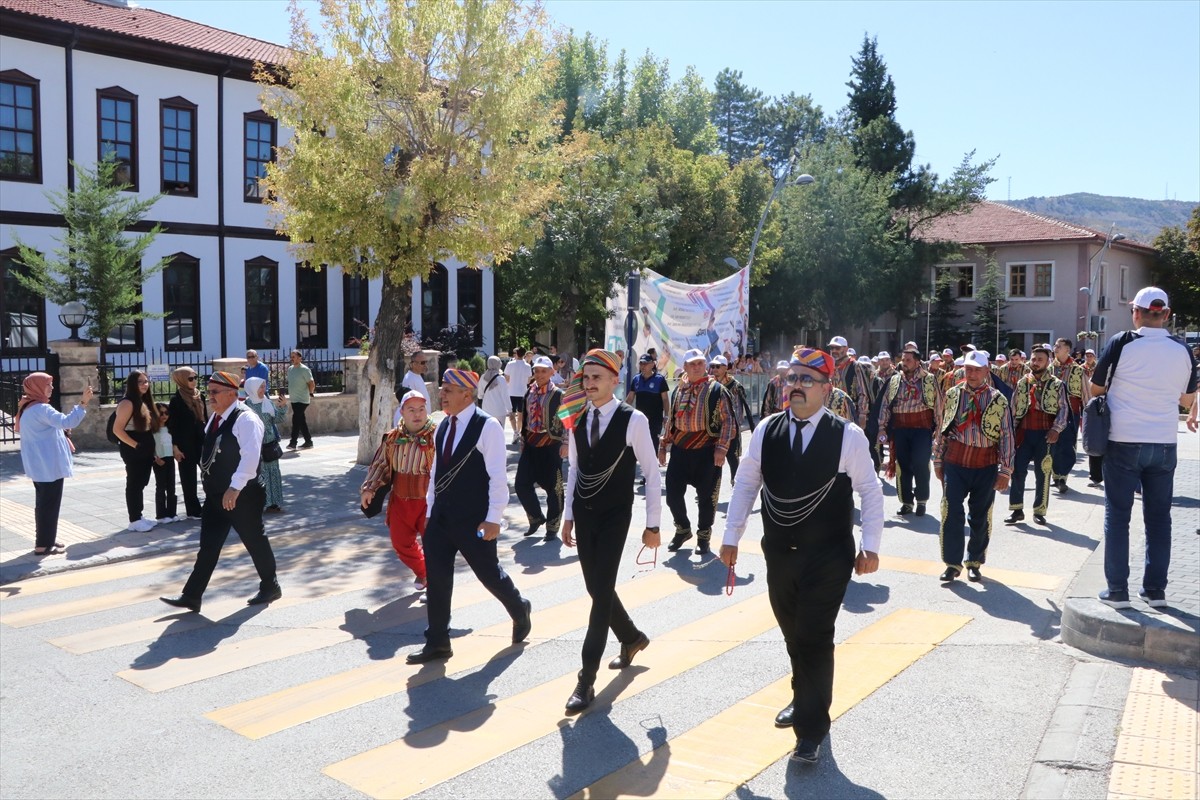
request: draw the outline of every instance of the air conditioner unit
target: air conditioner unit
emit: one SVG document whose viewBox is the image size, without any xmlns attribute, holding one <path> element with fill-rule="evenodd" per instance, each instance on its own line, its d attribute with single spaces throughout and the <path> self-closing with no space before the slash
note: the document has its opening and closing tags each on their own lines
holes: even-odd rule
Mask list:
<svg viewBox="0 0 1200 800">
<path fill-rule="evenodd" d="M 1102 334 L 1105 333 L 1107 325 L 1107 317 L 1101 315 L 1098 319 L 1098 325 L 1096 329 L 1097 332 Z"/>
<path fill-rule="evenodd" d="M 1106 296 L 1099 296 L 1099 310 L 1111 310 L 1111 306 L 1109 302 L 1109 298 Z"/>
</svg>

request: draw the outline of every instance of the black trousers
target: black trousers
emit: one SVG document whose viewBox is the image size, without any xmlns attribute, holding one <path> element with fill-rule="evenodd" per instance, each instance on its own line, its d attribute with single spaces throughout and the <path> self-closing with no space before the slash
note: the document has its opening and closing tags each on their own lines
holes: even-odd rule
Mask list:
<svg viewBox="0 0 1200 800">
<path fill-rule="evenodd" d="M 425 632 L 427 647 L 449 646 L 449 627 L 456 555 L 461 553 L 478 579 L 504 606 L 510 616 L 516 619 L 525 613 L 522 596 L 511 579 L 499 563 L 497 553 L 498 540 L 486 541 L 477 536 L 477 529 L 474 525 L 467 529 L 453 529 L 431 517 L 428 521 L 423 542 L 428 584 L 426 591 L 428 626 Z"/>
<path fill-rule="evenodd" d="M 201 517 L 202 506 L 198 497 L 198 466 L 200 455 L 198 448 L 195 452 L 183 450 L 185 458 L 178 463 L 179 482 L 184 501 L 186 515 L 190 517 Z"/>
<path fill-rule="evenodd" d="M 53 481 L 45 482 L 34 482 L 35 494 L 35 547 L 42 548 L 48 548 L 56 544 L 57 527 L 59 519 L 64 485 L 64 478 Z"/>
<path fill-rule="evenodd" d="M 1092 483 L 1101 483 L 1103 480 L 1103 456 L 1088 456 L 1089 472 L 1089 478 Z"/>
<path fill-rule="evenodd" d="M 515 476 L 515 491 L 531 524 L 537 522 L 546 522 L 548 532 L 557 532 L 560 527 L 563 508 L 564 484 L 562 474 L 563 460 L 560 455 L 559 443 L 542 447 L 525 445 L 520 455 Z M 547 507 L 544 516 L 535 489 L 539 486 L 547 494 Z"/>
<path fill-rule="evenodd" d="M 579 675 L 580 681 L 594 684 L 607 639 L 607 632 L 610 627 L 619 641 L 626 644 L 634 642 L 640 634 L 617 595 L 615 590 L 621 558 L 631 522 L 631 508 L 615 508 L 599 512 L 593 512 L 577 501 L 575 527 L 579 560 L 587 590 L 592 600 L 588 626 L 582 648 L 582 669 Z"/>
<path fill-rule="evenodd" d="M 152 467 L 155 480 L 155 506 L 157 519 L 176 517 L 177 507 L 177 498 L 175 490 L 175 462 L 173 458 L 167 457 L 162 459 L 163 464 L 153 464 Z"/>
<path fill-rule="evenodd" d="M 298 439 L 302 437 L 306 444 L 311 443 L 312 439 L 306 418 L 306 412 L 309 404 L 292 402 L 291 407 L 293 412 L 293 416 L 291 434 L 289 443 L 293 446 L 297 444 Z"/>
<path fill-rule="evenodd" d="M 696 487 L 698 510 L 697 530 L 711 531 L 713 524 L 717 499 L 719 493 L 722 470 L 713 464 L 715 445 L 687 451 L 680 447 L 672 447 L 665 479 L 666 501 L 676 527 L 692 530 L 687 511 L 685 495 L 688 486 Z"/>
<path fill-rule="evenodd" d="M 897 486 L 902 505 L 911 505 L 914 501 L 914 483 L 915 485 L 915 502 L 926 503 L 930 496 L 930 482 L 932 439 L 932 431 L 928 429 L 912 428 L 897 428 L 892 433 L 892 447 L 896 448 Z"/>
<path fill-rule="evenodd" d="M 793 727 L 797 739 L 823 740 L 829 731 L 831 723 L 829 712 L 833 695 L 835 622 L 852 574 L 855 555 L 855 544 L 851 530 L 797 548 L 781 537 L 764 534 L 762 544 L 767 570 L 768 593 L 774 614 L 783 633 L 791 663 L 794 712 Z"/>
<path fill-rule="evenodd" d="M 149 483 L 153 469 L 153 449 L 144 449 L 148 446 L 140 440 L 142 436 L 150 436 L 150 434 L 129 434 L 138 439 L 141 446 L 135 450 L 122 443 L 119 447 L 119 452 L 124 463 L 126 476 L 125 497 L 129 522 L 139 521 L 143 515 L 144 491 Z M 153 444 L 152 438 L 148 447 L 152 448 Z"/>
<path fill-rule="evenodd" d="M 206 498 L 203 506 L 200 536 L 200 547 L 193 570 L 184 586 L 183 595 L 196 600 L 201 599 L 214 571 L 231 528 L 236 532 L 250 555 L 260 579 L 260 589 L 266 589 L 277 581 L 276 562 L 272 549 L 264 531 L 263 514 L 265 503 L 265 489 L 253 479 L 243 489 L 233 510 L 227 511 L 222 507 L 223 493 L 206 492 Z"/>
</svg>

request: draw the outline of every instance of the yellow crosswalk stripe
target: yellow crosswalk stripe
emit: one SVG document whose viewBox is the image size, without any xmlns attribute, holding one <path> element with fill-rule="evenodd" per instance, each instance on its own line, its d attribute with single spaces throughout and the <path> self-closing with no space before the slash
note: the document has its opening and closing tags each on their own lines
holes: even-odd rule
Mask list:
<svg viewBox="0 0 1200 800">
<path fill-rule="evenodd" d="M 32 543 L 36 540 L 35 508 L 0 497 L 0 516 L 4 519 L 6 527 Z M 68 544 L 76 544 L 96 540 L 108 534 L 98 534 L 75 524 L 59 519 L 56 531 L 56 541 Z"/>
<path fill-rule="evenodd" d="M 671 798 L 724 798 L 788 753 L 795 744 L 793 731 L 776 729 L 771 722 L 775 713 L 793 699 L 788 675 L 580 791 L 574 798 L 660 797 Z M 846 640 L 836 648 L 836 667 L 831 717 L 835 719 L 878 689 L 967 623 L 971 617 L 903 609 L 892 613 Z M 670 753 L 663 770 L 654 768 L 655 759 L 663 763 L 662 753 Z"/>
<path fill-rule="evenodd" d="M 405 797 L 445 781 L 555 731 L 564 722 L 563 705 L 578 679 L 573 671 L 534 688 L 326 767 L 324 773 L 371 797 Z M 760 593 L 655 639 L 655 644 L 638 657 L 643 669 L 622 670 L 601 690 L 587 713 L 610 705 L 619 695 L 628 698 L 706 662 L 773 628 L 776 624 L 766 594 Z M 420 769 L 397 769 L 398 764 L 411 763 L 419 758 Z M 722 638 L 729 632 L 736 632 L 736 639 Z"/>
<path fill-rule="evenodd" d="M 343 615 L 326 619 L 302 628 L 291 629 L 242 641 L 221 643 L 201 658 L 174 660 L 144 669 L 130 669 L 117 672 L 117 676 L 153 692 L 159 692 L 304 653 L 312 652 L 423 618 L 426 614 L 424 606 L 415 604 L 410 606 L 397 606 L 394 601 L 366 609 L 364 613 L 369 619 L 353 631 L 344 630 L 347 618 Z M 455 607 L 464 607 L 493 597 L 487 589 L 476 582 L 455 589 L 453 598 Z M 564 577 L 564 566 L 569 565 L 577 570 L 574 562 L 565 562 L 532 576 L 522 576 L 518 587 L 523 590 L 546 584 Z"/>
<path fill-rule="evenodd" d="M 510 623 L 505 622 L 453 641 L 454 655 L 445 665 L 413 666 L 398 658 L 377 662 L 208 713 L 206 717 L 251 739 L 258 739 L 307 722 L 412 688 L 442 677 L 449 672 L 461 672 L 510 655 L 512 647 L 497 650 L 496 639 L 505 637 L 511 629 Z M 580 628 L 586 622 L 592 599 L 586 595 L 545 610 L 534 609 L 531 645 L 558 637 Z M 617 586 L 623 605 L 630 610 L 694 588 L 672 571 L 659 572 Z"/>
<path fill-rule="evenodd" d="M 990 580 L 1008 586 L 1046 591 L 1055 591 L 1060 585 L 1063 579 L 1059 576 L 1037 573 L 1002 569 L 986 566 L 983 568 L 985 581 Z M 934 576 L 940 575 L 945 569 L 945 565 L 939 561 L 934 561 L 886 555 L 880 555 L 880 569 L 915 574 Z M 739 544 L 739 553 L 762 555 L 761 539 L 743 539 Z"/>
</svg>

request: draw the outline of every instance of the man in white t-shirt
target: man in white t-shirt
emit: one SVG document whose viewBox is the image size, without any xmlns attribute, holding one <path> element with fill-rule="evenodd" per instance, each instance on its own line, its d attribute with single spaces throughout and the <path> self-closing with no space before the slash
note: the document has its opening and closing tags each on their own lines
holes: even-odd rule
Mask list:
<svg viewBox="0 0 1200 800">
<path fill-rule="evenodd" d="M 425 398 L 427 415 L 432 414 L 432 406 L 424 378 L 424 373 L 427 366 L 427 356 L 419 351 L 410 357 L 408 369 L 403 376 L 402 383 L 404 390 L 399 393 L 401 397 L 410 390 L 420 392 Z M 394 413 L 393 427 L 400 426 L 402 419 L 401 410 L 399 406 Z"/>
<path fill-rule="evenodd" d="M 525 395 L 528 385 L 532 379 L 532 369 L 529 362 L 533 354 L 527 352 L 525 348 L 518 346 L 512 350 L 513 356 L 505 367 L 504 374 L 507 383 L 511 406 L 509 421 L 514 433 L 513 440 L 514 444 L 520 443 L 521 423 L 525 408 Z"/>
<path fill-rule="evenodd" d="M 1140 483 L 1146 541 L 1143 587 L 1139 595 L 1150 607 L 1167 608 L 1165 592 L 1171 552 L 1171 511 L 1177 455 L 1178 407 L 1191 410 L 1197 386 L 1193 357 L 1182 340 L 1169 336 L 1165 326 L 1170 314 L 1167 294 L 1157 286 L 1140 289 L 1131 305 L 1133 331 L 1118 334 L 1109 341 L 1096 365 L 1090 388 L 1093 395 L 1107 394 L 1110 419 L 1109 443 L 1102 462 L 1105 496 L 1104 544 L 1105 552 L 1104 568 L 1108 588 L 1098 596 L 1101 602 L 1114 608 L 1131 608 L 1128 590 L 1129 566 L 1129 527 L 1135 491 Z"/>
</svg>

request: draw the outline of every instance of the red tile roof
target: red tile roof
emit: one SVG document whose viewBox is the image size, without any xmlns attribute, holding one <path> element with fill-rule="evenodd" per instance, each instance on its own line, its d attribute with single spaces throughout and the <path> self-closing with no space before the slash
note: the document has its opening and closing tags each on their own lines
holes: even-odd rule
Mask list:
<svg viewBox="0 0 1200 800">
<path fill-rule="evenodd" d="M 990 201 L 984 201 L 972 207 L 969 211 L 940 218 L 926 224 L 918 234 L 921 238 L 952 241 L 964 244 L 997 244 L 1029 242 L 1088 241 L 1105 242 L 1106 233 Z M 1127 240 L 1120 243 L 1120 246 L 1151 250 L 1148 246 Z"/>
<path fill-rule="evenodd" d="M 286 60 L 288 49 L 279 45 L 212 27 L 145 8 L 115 6 L 88 0 L 0 0 L 0 8 L 82 27 L 204 52 L 271 64 L 281 64 Z"/>
</svg>

